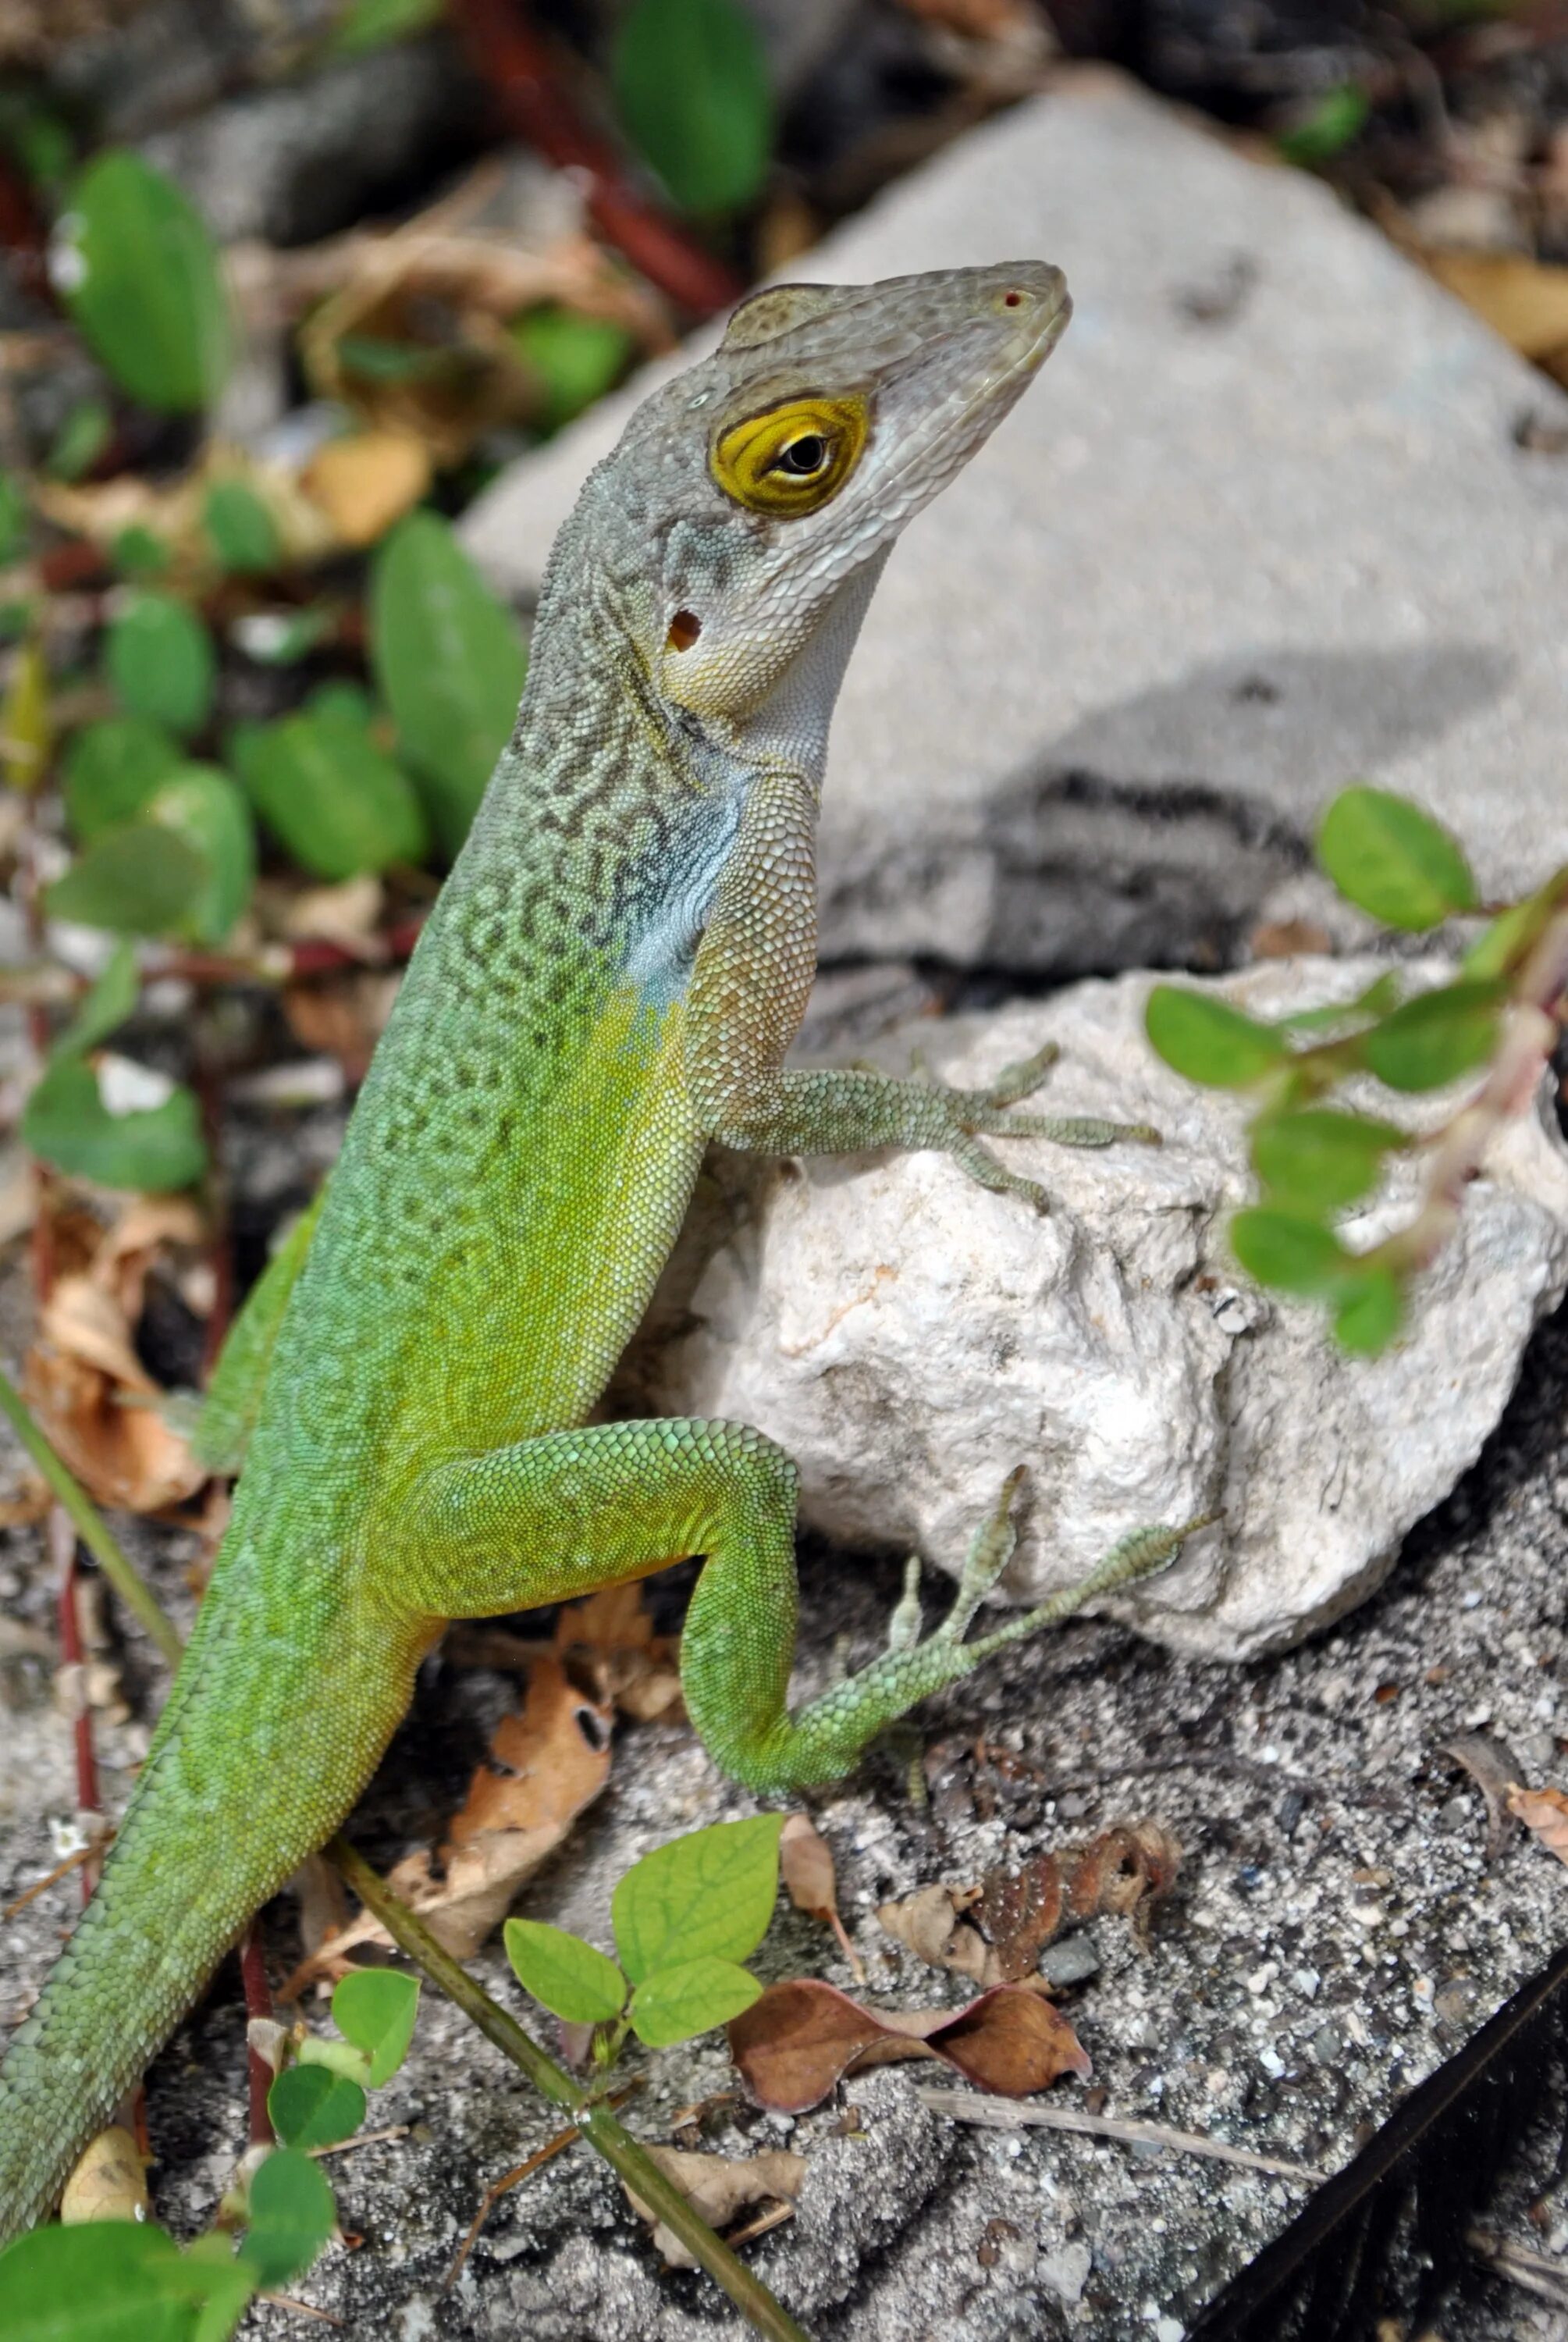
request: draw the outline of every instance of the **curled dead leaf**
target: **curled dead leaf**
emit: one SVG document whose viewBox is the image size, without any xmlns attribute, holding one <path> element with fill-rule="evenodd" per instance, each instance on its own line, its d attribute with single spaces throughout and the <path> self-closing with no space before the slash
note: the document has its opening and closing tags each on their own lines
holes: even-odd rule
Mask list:
<svg viewBox="0 0 1568 2342">
<path fill-rule="evenodd" d="M 634 1581 L 601 1589 L 580 1602 L 564 1606 L 557 1620 L 554 1646 L 562 1657 L 586 1670 L 600 1696 L 634 1721 L 680 1721 L 684 1716 L 678 1666 L 678 1643 L 674 1638 L 656 1634 L 644 1604 L 642 1584 Z"/>
<path fill-rule="evenodd" d="M 938 2058 L 983 2089 L 1021 2097 L 1045 2087 L 1064 2071 L 1089 2078 L 1091 2064 L 1068 2021 L 1042 1995 L 1011 1984 L 992 1987 L 963 2009 L 904 2012 L 873 2011 L 820 1979 L 798 1979 L 773 1985 L 727 2027 L 732 2056 L 755 2098 L 770 2108 L 796 2114 L 818 2104 L 844 2075 L 869 2066 L 922 2057 Z"/>
<path fill-rule="evenodd" d="M 79 2225 L 102 2220 L 145 2220 L 150 2211 L 145 2174 L 148 2161 L 139 2151 L 134 2136 L 123 2127 L 113 2126 L 96 2134 L 76 2163 L 65 2185 L 58 2216 L 63 2225 Z"/>
<path fill-rule="evenodd" d="M 55 1449 L 94 1497 L 102 1503 L 144 1513 L 160 1511 L 193 1494 L 207 1476 L 183 1437 L 165 1423 L 152 1405 L 162 1394 L 135 1355 L 130 1322 L 116 1293 L 93 1274 L 60 1276 L 42 1311 L 38 1336 L 25 1359 L 25 1388 L 29 1402 Z M 126 1266 L 133 1256 L 122 1256 L 108 1262 L 112 1284 L 130 1278 L 138 1294 L 144 1271 Z"/>
<path fill-rule="evenodd" d="M 1486 1833 L 1483 1857 L 1489 1866 L 1496 1860 L 1508 1839 L 1514 1817 L 1510 1804 L 1510 1788 L 1517 1783 L 1521 1768 L 1512 1752 L 1499 1737 L 1483 1730 L 1462 1732 L 1443 1745 L 1441 1751 L 1469 1774 L 1483 1794 L 1486 1816 Z"/>
<path fill-rule="evenodd" d="M 1529 1789 L 1515 1782 L 1509 1784 L 1505 1793 L 1508 1810 L 1518 1818 L 1559 1861 L 1568 1864 L 1568 1793 L 1556 1788 Z"/>
<path fill-rule="evenodd" d="M 798 2196 L 808 2167 L 804 2157 L 784 2149 L 767 2150 L 747 2158 L 733 2158 L 653 2145 L 646 2151 L 697 2213 L 714 2229 L 722 2232 L 752 2205 L 771 2200 L 792 2204 Z M 627 2198 L 638 2217 L 654 2227 L 653 2241 L 669 2267 L 694 2267 L 697 2262 L 672 2231 L 656 2220 L 653 2209 L 627 2185 Z"/>
<path fill-rule="evenodd" d="M 1068 1921 L 1082 1922 L 1102 1914 L 1130 1917 L 1142 1941 L 1154 1904 L 1173 1887 L 1180 1863 L 1180 1846 L 1164 1826 L 1152 1819 L 1111 1827 L 1084 1846 L 1040 1855 L 1019 1869 L 995 1867 L 974 1887 L 924 1887 L 903 1900 L 882 1906 L 876 1917 L 884 1929 L 928 1963 L 969 1976 L 984 1987 L 1018 1982 L 1030 1975 L 1042 1950 Z"/>
<path fill-rule="evenodd" d="M 780 1839 L 781 1879 L 794 1907 L 833 1929 L 857 1984 L 865 1983 L 865 1969 L 844 1928 L 836 1903 L 836 1882 L 832 1851 L 807 1816 L 797 1814 L 786 1817 Z"/>
<path fill-rule="evenodd" d="M 613 1716 L 571 1683 L 558 1660 L 546 1656 L 534 1662 L 523 1710 L 503 1717 L 439 1849 L 418 1849 L 392 1867 L 386 1883 L 424 1918 L 443 1947 L 460 1960 L 471 1957 L 504 1917 L 523 1883 L 558 1846 L 581 1811 L 596 1797 L 608 1777 Z M 364 1913 L 341 1932 L 330 1935 L 294 1972 L 278 1997 L 289 2000 L 320 1977 L 339 1978 L 354 1965 L 348 1955 L 365 1947 L 391 1949 L 391 1938 L 369 1914 Z"/>
</svg>

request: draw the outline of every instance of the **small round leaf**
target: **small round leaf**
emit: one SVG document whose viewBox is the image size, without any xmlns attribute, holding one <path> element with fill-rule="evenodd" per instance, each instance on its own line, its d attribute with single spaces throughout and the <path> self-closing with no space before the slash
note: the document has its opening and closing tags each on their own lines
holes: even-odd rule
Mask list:
<svg viewBox="0 0 1568 2342">
<path fill-rule="evenodd" d="M 1403 1301 L 1400 1282 L 1385 1266 L 1374 1264 L 1350 1281 L 1334 1310 L 1334 1332 L 1341 1347 L 1352 1355 L 1371 1356 L 1382 1351 L 1397 1333 L 1403 1317 Z"/>
<path fill-rule="evenodd" d="M 639 1986 L 656 1970 L 708 1955 L 738 1963 L 756 1948 L 770 1924 L 777 1894 L 779 1840 L 784 1817 L 771 1813 L 690 1833 L 644 1856 L 618 1882 L 612 1898 L 612 1921 L 624 1972 Z"/>
<path fill-rule="evenodd" d="M 1402 1006 L 1362 1038 L 1361 1051 L 1365 1066 L 1390 1087 L 1407 1094 L 1441 1088 L 1467 1074 L 1492 1056 L 1496 1041 L 1503 989 L 1499 983 L 1467 979 L 1421 995 Z"/>
<path fill-rule="evenodd" d="M 1358 1201 L 1377 1185 L 1385 1152 L 1408 1146 L 1408 1136 L 1393 1126 L 1332 1109 L 1316 1107 L 1262 1118 L 1253 1127 L 1252 1144 L 1253 1165 L 1277 1201 L 1313 1216 L 1326 1215 Z"/>
<path fill-rule="evenodd" d="M 1232 1249 L 1243 1270 L 1262 1285 L 1304 1297 L 1319 1297 L 1335 1291 L 1350 1258 L 1329 1228 L 1301 1215 L 1265 1206 L 1237 1212 L 1231 1226 Z"/>
<path fill-rule="evenodd" d="M 548 1924 L 513 1918 L 504 1923 L 504 1938 L 507 1957 L 518 1979 L 537 2002 L 571 2024 L 609 2023 L 619 2015 L 624 2004 L 627 1985 L 620 1968 L 608 1957 L 574 1935 Z"/>
<path fill-rule="evenodd" d="M 1276 1028 L 1257 1022 L 1213 995 L 1160 984 L 1152 990 L 1145 1009 L 1145 1025 L 1150 1041 L 1162 1058 L 1185 1079 L 1210 1086 L 1239 1089 L 1252 1086 L 1288 1060 L 1288 1042 Z"/>
<path fill-rule="evenodd" d="M 317 2064 L 295 2064 L 286 2067 L 274 2080 L 268 2094 L 268 2112 L 278 2138 L 285 2145 L 306 2151 L 330 2147 L 354 2135 L 365 2120 L 366 2102 L 364 2089 L 354 2081 Z"/>
<path fill-rule="evenodd" d="M 1413 932 L 1430 929 L 1452 915 L 1474 908 L 1477 899 L 1474 881 L 1463 850 L 1446 829 L 1408 800 L 1388 792 L 1361 786 L 1343 791 L 1327 808 L 1318 834 L 1319 862 L 1343 896 L 1385 925 Z"/>
<path fill-rule="evenodd" d="M 637 1986 L 631 2007 L 632 2027 L 645 2046 L 657 2048 L 673 2045 L 726 2023 L 761 1997 L 762 1986 L 745 1968 L 728 1959 L 706 1956 L 658 1970 Z"/>
<path fill-rule="evenodd" d="M 144 716 L 108 716 L 85 726 L 74 736 L 65 756 L 64 797 L 72 829 L 83 844 L 140 813 L 164 780 L 182 760 L 181 747 L 165 726 Z"/>
<path fill-rule="evenodd" d="M 253 2175 L 249 2193 L 249 2226 L 241 2257 L 252 2267 L 262 2287 L 272 2289 L 288 2281 L 311 2265 L 329 2239 L 335 2225 L 335 2209 L 331 2190 L 317 2164 L 308 2156 L 292 2147 L 282 2147 L 268 2156 Z"/>
<path fill-rule="evenodd" d="M 215 245 L 195 208 L 178 186 L 130 149 L 110 149 L 97 156 L 80 175 L 57 226 L 50 255 L 51 280 L 94 352 L 129 395 L 156 411 L 190 412 L 211 405 L 227 376 L 233 352 L 232 325 Z"/>
<path fill-rule="evenodd" d="M 145 590 L 135 593 L 108 626 L 105 661 L 117 694 L 127 711 L 165 724 L 176 734 L 186 736 L 198 729 L 210 713 L 215 683 L 215 661 L 211 639 L 203 623 L 183 602 L 165 593 Z"/>
<path fill-rule="evenodd" d="M 345 2038 L 369 2059 L 368 2085 L 379 2088 L 400 2067 L 408 2050 L 418 2012 L 419 1987 L 417 1979 L 391 1969 L 365 1968 L 345 1977 L 335 1988 L 332 2005 L 334 2019 Z"/>
</svg>

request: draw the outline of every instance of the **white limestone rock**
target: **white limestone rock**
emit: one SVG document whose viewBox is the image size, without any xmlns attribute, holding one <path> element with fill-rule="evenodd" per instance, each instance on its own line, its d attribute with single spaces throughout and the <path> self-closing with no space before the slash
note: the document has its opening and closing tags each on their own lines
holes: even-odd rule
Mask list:
<svg viewBox="0 0 1568 2342">
<path fill-rule="evenodd" d="M 1072 972 L 1173 962 L 1215 966 L 1253 918 L 1303 907 L 1304 845 L 1328 796 L 1357 776 L 1414 795 L 1467 838 L 1487 894 L 1522 892 L 1568 855 L 1563 744 L 1568 678 L 1568 462 L 1515 444 L 1521 415 L 1568 417 L 1568 401 L 1314 178 L 1258 163 L 1112 75 L 1080 75 L 963 138 L 794 265 L 794 275 L 839 282 L 1038 254 L 1065 268 L 1076 314 L 1044 378 L 895 550 L 845 681 L 826 776 L 821 861 L 824 956 L 933 955 L 958 965 Z M 647 373 L 544 452 L 506 471 L 464 519 L 467 543 L 501 584 L 528 591 L 584 477 L 655 375 Z"/>
<path fill-rule="evenodd" d="M 1224 1525 L 1195 1540 L 1177 1567 L 1109 1607 L 1172 1648 L 1238 1660 L 1290 1644 L 1363 1598 L 1387 1574 L 1403 1536 L 1473 1463 L 1510 1394 L 1528 1335 L 1568 1284 L 1568 1154 L 1544 1105 L 1508 1130 L 1468 1197 L 1458 1238 L 1420 1285 L 1404 1335 L 1378 1360 L 1346 1359 L 1315 1312 L 1248 1289 L 1226 1253 L 1227 1214 L 1253 1194 L 1237 1099 L 1189 1087 L 1157 1064 L 1142 1031 L 1149 977 L 1139 974 L 975 1017 L 907 1026 L 872 1054 L 894 1070 L 919 1048 L 940 1077 L 973 1085 L 1054 1037 L 1064 1051 L 1041 1102 L 1050 1110 L 1154 1122 L 1164 1146 L 1070 1153 L 1036 1141 L 1008 1144 L 1007 1158 L 1051 1187 L 1051 1216 L 976 1188 L 947 1158 L 926 1153 L 774 1165 L 724 1155 L 622 1379 L 621 1403 L 754 1422 L 798 1459 L 805 1521 L 848 1543 L 906 1546 L 952 1572 L 1008 1469 L 1027 1464 L 1023 1533 L 1006 1590 L 1024 1601 L 1078 1577 L 1128 1529 L 1220 1508 Z M 1369 963 L 1304 960 L 1260 966 L 1225 983 L 1224 995 L 1264 1016 L 1351 995 L 1371 978 Z M 1349 1242 L 1368 1243 L 1409 1211 L 1419 1173 L 1410 1170 L 1392 1200 L 1348 1225 Z M 1413 1128 L 1444 1111 L 1424 1100 L 1410 1107 Z"/>
</svg>

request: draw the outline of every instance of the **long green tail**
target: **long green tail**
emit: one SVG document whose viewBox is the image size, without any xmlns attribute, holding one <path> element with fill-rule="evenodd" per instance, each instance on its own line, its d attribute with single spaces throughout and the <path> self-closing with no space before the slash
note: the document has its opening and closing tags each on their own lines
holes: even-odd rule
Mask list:
<svg viewBox="0 0 1568 2342">
<path fill-rule="evenodd" d="M 347 1814 L 407 1703 L 413 1659 L 394 1632 L 377 1634 L 367 1715 L 365 1638 L 345 1620 L 327 1659 L 296 1619 L 259 1616 L 260 1599 L 227 1603 L 215 1581 L 97 1888 L 28 2018 L 13 2037 L 0 2069 L 0 2245 L 50 2212 L 77 2157 L 175 2027 L 249 1918 Z"/>
</svg>

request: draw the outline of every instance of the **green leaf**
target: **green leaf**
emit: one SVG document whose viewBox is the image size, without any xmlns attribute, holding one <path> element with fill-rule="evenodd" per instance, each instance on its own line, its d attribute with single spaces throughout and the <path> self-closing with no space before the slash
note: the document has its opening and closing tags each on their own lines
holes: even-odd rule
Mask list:
<svg viewBox="0 0 1568 2342">
<path fill-rule="evenodd" d="M 385 539 L 374 560 L 370 593 L 371 655 L 375 676 L 396 725 L 401 750 L 426 785 L 426 799 L 442 847 L 454 855 L 464 837 L 496 758 L 513 730 L 527 661 L 512 616 L 487 588 L 445 521 L 429 511 L 407 515 Z"/>
<path fill-rule="evenodd" d="M 343 2036 L 369 2059 L 368 2085 L 373 2088 L 382 2087 L 403 2063 L 414 2030 L 420 1989 L 417 1979 L 393 1970 L 366 1968 L 344 1977 L 334 1991 L 332 2008 L 333 2017 Z"/>
<path fill-rule="evenodd" d="M 208 489 L 203 510 L 203 529 L 225 571 L 240 574 L 264 572 L 277 565 L 282 541 L 273 515 L 254 489 L 239 479 L 215 481 Z"/>
<path fill-rule="evenodd" d="M 1541 892 L 1503 910 L 1485 927 L 1464 956 L 1461 970 L 1466 977 L 1486 980 L 1499 978 L 1513 973 L 1539 936 L 1555 906 L 1564 874 L 1558 872 Z"/>
<path fill-rule="evenodd" d="M 134 947 L 127 940 L 116 945 L 100 975 L 80 1004 L 75 1016 L 55 1042 L 51 1056 L 56 1061 L 65 1056 L 84 1055 L 98 1046 L 132 1014 L 139 995 L 139 976 Z"/>
<path fill-rule="evenodd" d="M 193 1184 L 205 1170 L 206 1159 L 198 1102 L 190 1089 L 176 1085 L 160 1105 L 115 1114 L 105 1104 L 96 1072 L 80 1055 L 73 1054 L 54 1059 L 27 1099 L 21 1124 L 22 1137 L 35 1154 L 65 1174 L 111 1187 L 145 1193 L 175 1192 Z"/>
<path fill-rule="evenodd" d="M 544 303 L 528 311 L 509 328 L 510 335 L 538 382 L 541 396 L 537 423 L 541 432 L 554 433 L 604 395 L 625 371 L 636 348 L 634 338 L 624 327 L 608 319 L 590 317 L 559 304 Z"/>
<path fill-rule="evenodd" d="M 1336 1291 L 1350 1259 L 1331 1230 L 1305 1216 L 1269 1206 L 1256 1206 L 1236 1213 L 1231 1226 L 1231 1247 L 1243 1268 L 1260 1284 L 1304 1297 L 1320 1297 Z"/>
<path fill-rule="evenodd" d="M 88 725 L 73 737 L 65 756 L 64 794 L 67 815 L 76 837 L 84 844 L 142 812 L 162 783 L 181 762 L 181 747 L 165 726 L 144 716 L 114 716 Z"/>
<path fill-rule="evenodd" d="M 169 545 L 153 531 L 142 524 L 133 524 L 121 530 L 114 539 L 112 553 L 116 568 L 124 576 L 145 578 L 158 575 L 167 569 L 171 557 Z"/>
<path fill-rule="evenodd" d="M 256 876 L 255 841 L 250 808 L 242 792 L 229 776 L 212 765 L 191 763 L 181 765 L 162 783 L 146 807 L 145 819 L 173 831 L 205 859 L 206 883 L 191 904 L 185 926 L 195 940 L 217 945 L 228 936 L 250 898 Z"/>
<path fill-rule="evenodd" d="M 415 35 L 440 21 L 444 12 L 445 0 L 350 0 L 350 5 L 335 27 L 327 50 L 338 56 L 365 55 L 372 50 Z"/>
<path fill-rule="evenodd" d="M 1365 1065 L 1390 1087 L 1406 1093 L 1442 1088 L 1485 1061 L 1494 1050 L 1504 987 L 1497 982 L 1465 980 L 1423 994 L 1401 1006 L 1363 1037 L 1360 1046 Z"/>
<path fill-rule="evenodd" d="M 1324 93 L 1300 121 L 1275 138 L 1276 147 L 1285 160 L 1301 167 L 1314 167 L 1332 159 L 1356 137 L 1370 116 L 1372 97 L 1360 83 L 1346 83 Z"/>
<path fill-rule="evenodd" d="M 149 2224 L 104 2220 L 68 2227 L 54 2225 L 35 2228 L 0 2254 L 0 2342 L 222 2342 L 233 2331 L 254 2291 L 250 2273 L 228 2256 L 194 2249 L 182 2254 L 165 2230 Z"/>
<path fill-rule="evenodd" d="M 1384 1153 L 1409 1146 L 1409 1136 L 1393 1125 L 1327 1108 L 1314 1108 L 1263 1117 L 1255 1124 L 1251 1142 L 1253 1166 L 1279 1202 L 1315 1216 L 1326 1215 L 1353 1203 L 1374 1188 L 1381 1175 Z"/>
<path fill-rule="evenodd" d="M 1276 1028 L 1259 1023 L 1214 996 L 1160 984 L 1152 989 L 1145 1009 L 1145 1025 L 1150 1041 L 1162 1058 L 1186 1079 L 1210 1086 L 1241 1088 L 1251 1086 L 1288 1060 L 1289 1046 Z"/>
<path fill-rule="evenodd" d="M 61 421 L 45 459 L 45 468 L 55 477 L 66 482 L 75 482 L 92 468 L 109 443 L 114 428 L 112 413 L 105 400 L 95 396 L 75 402 Z"/>
<path fill-rule="evenodd" d="M 376 744 L 363 722 L 347 710 L 318 706 L 279 722 L 241 734 L 234 746 L 243 781 L 261 816 L 299 863 L 315 876 L 335 882 L 362 872 L 380 872 L 394 864 L 418 864 L 430 842 L 424 811 L 410 778 Z"/>
<path fill-rule="evenodd" d="M 1473 909 L 1477 900 L 1474 880 L 1462 849 L 1447 830 L 1403 796 L 1359 786 L 1342 792 L 1328 807 L 1319 829 L 1317 849 L 1320 864 L 1343 896 L 1385 925 L 1413 933 L 1430 929 L 1452 915 Z"/>
<path fill-rule="evenodd" d="M 616 1885 L 612 1900 L 613 1926 L 623 1967 L 638 1986 L 657 1970 L 708 1956 L 730 1961 L 744 1961 L 762 1940 L 771 1920 L 777 1892 L 778 1848 L 783 1816 L 768 1814 L 694 1832 L 656 1849 L 635 1864 Z"/>
<path fill-rule="evenodd" d="M 266 2104 L 274 2128 L 283 2145 L 306 2151 L 333 2146 L 354 2135 L 364 2123 L 366 2110 L 365 2092 L 357 2083 L 318 2064 L 295 2064 L 286 2067 L 273 2081 Z"/>
<path fill-rule="evenodd" d="M 207 859 L 182 836 L 149 821 L 125 823 L 93 840 L 61 877 L 45 891 L 46 916 L 126 934 L 158 936 L 189 932 L 213 881 Z"/>
<path fill-rule="evenodd" d="M 1391 970 L 1379 976 L 1359 995 L 1349 1000 L 1332 1002 L 1316 1008 L 1293 1012 L 1279 1020 L 1278 1030 L 1286 1033 L 1329 1033 L 1362 1018 L 1380 1016 L 1397 1005 L 1403 994 L 1398 972 Z"/>
<path fill-rule="evenodd" d="M 729 2021 L 761 1997 L 763 1987 L 745 1968 L 726 1958 L 706 1956 L 659 1969 L 636 1987 L 631 2007 L 632 2028 L 647 2047 L 657 2048 L 679 2043 Z"/>
<path fill-rule="evenodd" d="M 197 731 L 210 712 L 215 683 L 215 661 L 211 639 L 204 624 L 183 602 L 163 592 L 142 590 L 133 595 L 110 623 L 106 632 L 105 664 L 121 700 L 129 712 L 159 721 L 180 736 Z"/>
<path fill-rule="evenodd" d="M 11 474 L 0 471 L 0 568 L 19 560 L 26 551 L 29 533 L 29 513 L 26 495 L 23 485 Z"/>
<path fill-rule="evenodd" d="M 271 2290 L 295 2277 L 312 2264 L 332 2235 L 335 2223 L 335 2209 L 330 2187 L 314 2159 L 292 2147 L 281 2147 L 266 2157 L 253 2175 L 249 2193 L 249 2225 L 242 2254 L 263 2287 Z"/>
<path fill-rule="evenodd" d="M 195 411 L 211 405 L 226 379 L 233 355 L 233 332 L 216 247 L 199 215 L 179 187 L 131 150 L 112 149 L 98 155 L 78 178 L 51 247 L 51 280 L 95 355 L 129 395 L 160 413 Z"/>
<path fill-rule="evenodd" d="M 692 213 L 719 214 L 738 208 L 757 195 L 766 173 L 775 124 L 764 50 L 754 24 L 736 0 L 634 0 L 620 25 L 610 58 L 613 93 L 626 135 L 656 173 L 677 205 Z"/>
<path fill-rule="evenodd" d="M 616 1963 L 575 1936 L 548 1924 L 511 1918 L 503 1928 L 506 1954 L 516 1977 L 532 1997 L 557 2016 L 574 2024 L 608 2023 L 620 2014 L 626 1997 L 626 1981 Z"/>
<path fill-rule="evenodd" d="M 1383 1350 L 1398 1331 L 1403 1317 L 1403 1301 L 1400 1282 L 1385 1266 L 1374 1265 L 1353 1278 L 1334 1311 L 1334 1332 L 1341 1347 L 1352 1355 L 1374 1355 Z"/>
</svg>

